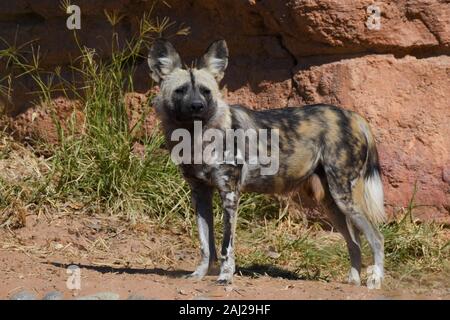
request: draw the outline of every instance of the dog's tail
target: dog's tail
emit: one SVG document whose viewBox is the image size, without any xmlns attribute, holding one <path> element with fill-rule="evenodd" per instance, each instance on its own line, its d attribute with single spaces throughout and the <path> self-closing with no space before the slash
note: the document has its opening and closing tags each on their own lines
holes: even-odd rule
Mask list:
<svg viewBox="0 0 450 320">
<path fill-rule="evenodd" d="M 374 224 L 378 224 L 386 221 L 386 216 L 384 208 L 384 198 L 383 187 L 381 177 L 381 170 L 379 162 L 379 158 L 374 138 L 369 126 L 364 119 L 360 124 L 366 138 L 367 144 L 367 154 L 365 166 L 363 171 L 364 195 L 364 210 L 367 217 Z"/>
</svg>

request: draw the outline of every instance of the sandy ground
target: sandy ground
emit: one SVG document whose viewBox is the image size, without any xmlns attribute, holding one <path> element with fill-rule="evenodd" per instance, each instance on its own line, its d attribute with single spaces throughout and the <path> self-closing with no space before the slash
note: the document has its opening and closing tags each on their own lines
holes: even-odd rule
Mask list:
<svg viewBox="0 0 450 320">
<path fill-rule="evenodd" d="M 356 287 L 341 283 L 295 280 L 272 277 L 267 275 L 255 278 L 237 273 L 233 285 L 221 286 L 214 284 L 215 277 L 209 276 L 200 281 L 182 278 L 184 275 L 193 270 L 198 256 L 196 248 L 190 244 L 186 246 L 186 235 L 162 230 L 151 224 L 140 224 L 132 228 L 124 227 L 125 223 L 109 218 L 94 218 L 62 216 L 50 219 L 44 217 L 29 216 L 25 227 L 13 231 L 5 229 L 0 231 L 0 299 L 5 299 L 22 290 L 32 291 L 39 300 L 48 292 L 57 290 L 63 293 L 65 298 L 69 299 L 105 291 L 119 294 L 120 299 L 125 299 L 131 295 L 137 295 L 150 299 L 450 299 L 450 291 L 430 292 L 420 294 L 403 290 L 395 291 L 383 289 L 371 291 L 364 287 Z M 69 290 L 66 285 L 68 277 L 67 267 L 73 264 L 79 266 L 81 273 L 80 290 Z"/>
</svg>

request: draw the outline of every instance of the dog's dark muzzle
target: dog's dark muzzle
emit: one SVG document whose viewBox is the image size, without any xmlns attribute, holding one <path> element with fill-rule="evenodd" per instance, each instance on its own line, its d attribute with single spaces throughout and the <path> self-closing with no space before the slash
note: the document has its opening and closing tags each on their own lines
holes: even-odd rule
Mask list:
<svg viewBox="0 0 450 320">
<path fill-rule="evenodd" d="M 205 105 L 202 101 L 198 100 L 200 101 L 193 101 L 190 106 L 192 114 L 200 114 L 204 111 L 205 107 Z"/>
</svg>

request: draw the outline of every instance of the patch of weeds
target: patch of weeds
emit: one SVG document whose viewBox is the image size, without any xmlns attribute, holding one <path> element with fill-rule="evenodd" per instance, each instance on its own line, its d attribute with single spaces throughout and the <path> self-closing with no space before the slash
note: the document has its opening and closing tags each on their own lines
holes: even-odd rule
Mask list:
<svg viewBox="0 0 450 320">
<path fill-rule="evenodd" d="M 348 253 L 344 239 L 340 234 L 324 230 L 323 224 L 315 224 L 310 226 L 294 221 L 287 216 L 283 220 L 265 219 L 257 216 L 238 227 L 237 255 L 238 265 L 248 274 L 258 275 L 266 273 L 276 277 L 286 277 L 286 272 L 290 274 L 294 272 L 297 277 L 308 280 L 337 281 L 345 282 L 350 266 Z M 400 218 L 379 227 L 385 238 L 385 256 L 386 278 L 385 284 L 387 288 L 435 287 L 440 289 L 450 287 L 450 232 L 444 226 L 434 222 L 417 222 L 412 219 L 412 211 L 416 207 L 411 199 L 411 203 Z M 368 244 L 364 238 L 362 242 L 363 268 L 372 264 L 372 254 Z M 270 273 L 263 271 L 271 268 L 279 271 Z M 365 269 L 361 275 L 365 277 Z"/>
<path fill-rule="evenodd" d="M 147 14 L 143 14 L 138 34 L 131 39 L 123 40 L 113 30 L 111 42 L 111 52 L 107 59 L 93 49 L 80 45 L 75 31 L 74 38 L 81 55 L 73 61 L 69 68 L 73 76 L 72 82 L 61 76 L 61 67 L 52 72 L 40 69 L 41 56 L 38 50 L 30 44 L 30 51 L 23 53 L 29 46 L 11 46 L 7 49 L 0 51 L 0 58 L 12 69 L 20 71 L 18 77 L 25 75 L 30 76 L 39 89 L 39 103 L 51 109 L 58 132 L 59 144 L 42 147 L 51 155 L 47 160 L 50 168 L 43 180 L 47 185 L 45 194 L 40 197 L 41 201 L 72 202 L 80 203 L 88 212 L 105 212 L 123 217 L 130 221 L 135 221 L 144 215 L 158 218 L 162 224 L 173 215 L 180 214 L 190 216 L 190 203 L 187 187 L 174 165 L 170 161 L 167 153 L 161 149 L 163 139 L 157 128 L 146 136 L 137 138 L 137 133 L 141 128 L 150 108 L 151 95 L 147 100 L 147 104 L 141 107 L 144 111 L 140 119 L 131 126 L 125 99 L 126 93 L 134 91 L 133 77 L 138 60 L 146 59 L 142 54 L 146 46 L 150 46 L 152 40 L 173 24 L 167 19 L 153 19 Z M 53 95 L 61 95 L 67 98 L 75 98 L 80 105 L 84 116 L 82 120 L 75 116 L 71 117 L 66 125 L 57 119 L 52 100 Z M 133 153 L 133 146 L 136 142 L 145 146 L 144 156 Z M 113 27 L 117 17 L 112 13 L 105 12 L 106 17 Z M 187 29 L 180 29 L 177 34 L 187 33 Z M 0 153 L 7 157 L 7 149 Z"/>
</svg>

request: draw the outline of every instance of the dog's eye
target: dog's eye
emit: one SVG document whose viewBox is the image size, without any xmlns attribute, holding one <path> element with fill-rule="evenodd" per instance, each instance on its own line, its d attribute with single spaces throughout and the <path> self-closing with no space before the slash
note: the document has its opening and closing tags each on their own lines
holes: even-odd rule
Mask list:
<svg viewBox="0 0 450 320">
<path fill-rule="evenodd" d="M 182 86 L 184 87 L 180 87 L 176 89 L 175 88 L 175 93 L 179 95 L 185 94 L 186 90 L 186 87 Z"/>
<path fill-rule="evenodd" d="M 211 94 L 211 90 L 207 88 L 203 87 L 202 88 L 201 86 L 200 91 L 203 96 L 209 96 Z"/>
</svg>

